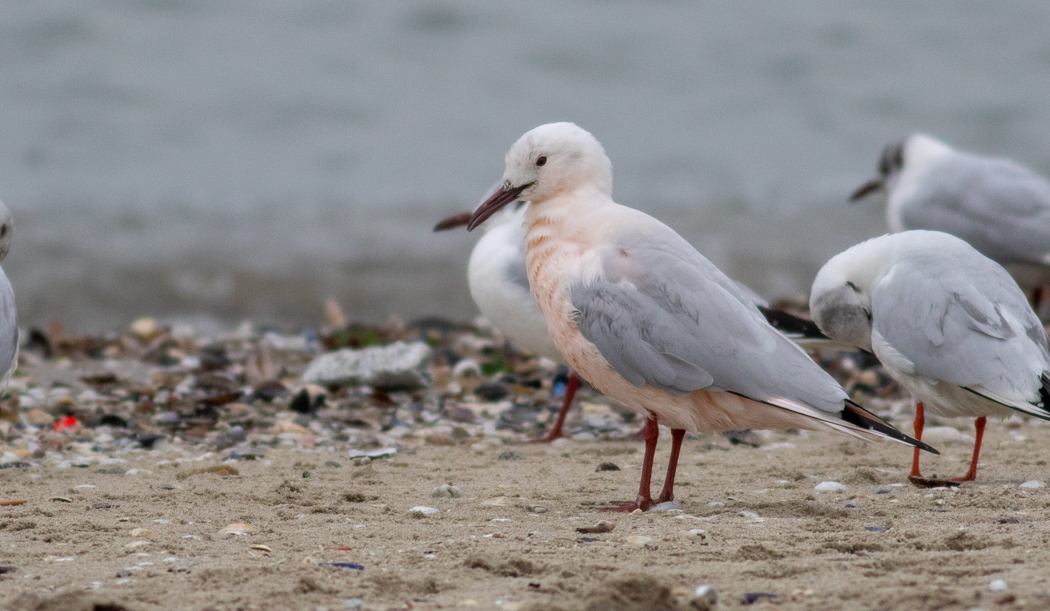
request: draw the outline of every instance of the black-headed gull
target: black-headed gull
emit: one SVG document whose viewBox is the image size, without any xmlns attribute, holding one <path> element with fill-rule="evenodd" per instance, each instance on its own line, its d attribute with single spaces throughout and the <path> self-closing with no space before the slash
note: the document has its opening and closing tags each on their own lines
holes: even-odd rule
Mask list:
<svg viewBox="0 0 1050 611">
<path fill-rule="evenodd" d="M 819 272 L 811 289 L 810 308 L 815 321 L 831 338 L 874 352 L 891 376 L 911 392 L 917 402 L 914 435 L 921 440 L 925 409 L 938 416 L 975 417 L 976 437 L 970 468 L 965 476 L 946 481 L 959 482 L 975 479 L 986 416 L 1020 413 L 1050 420 L 1050 360 L 1046 332 L 1020 288 L 1006 270 L 961 239 L 942 232 L 914 230 L 872 238 L 833 257 Z M 911 477 L 922 484 L 918 452 L 914 454 Z"/>
<path fill-rule="evenodd" d="M 866 182 L 852 194 L 851 201 L 857 201 L 874 192 L 885 192 L 887 196 L 887 222 L 891 232 L 915 229 L 941 231 L 961 238 L 985 255 L 1002 264 L 1050 265 L 1050 181 L 1026 167 L 1008 159 L 981 156 L 957 150 L 926 134 L 917 133 L 886 147 L 878 164 L 878 176 Z"/>
<path fill-rule="evenodd" d="M 525 213 L 526 258 L 531 291 L 545 317 L 553 342 L 568 362 L 598 390 L 648 417 L 642 475 L 637 500 L 619 509 L 646 509 L 653 503 L 650 482 L 660 420 L 672 429 L 672 451 L 659 502 L 672 501 L 674 476 L 685 431 L 715 432 L 751 428 L 799 428 L 832 430 L 868 440 L 889 438 L 924 447 L 849 400 L 847 393 L 796 345 L 771 326 L 731 279 L 727 277 L 670 228 L 642 212 L 616 204 L 612 199 L 612 166 L 601 145 L 591 134 L 569 122 L 539 126 L 522 136 L 507 152 L 503 186 L 476 210 L 467 228 L 473 229 L 504 206 L 521 199 L 530 201 Z"/>
</svg>

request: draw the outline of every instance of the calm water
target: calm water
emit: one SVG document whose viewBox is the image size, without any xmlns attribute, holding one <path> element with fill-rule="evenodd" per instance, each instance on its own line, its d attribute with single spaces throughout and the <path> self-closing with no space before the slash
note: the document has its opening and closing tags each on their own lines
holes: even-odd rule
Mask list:
<svg viewBox="0 0 1050 611">
<path fill-rule="evenodd" d="M 1046 2 L 590 2 L 351 2 L 167 0 L 51 1 L 0 0 L 0 196 L 15 213 L 16 246 L 4 265 L 16 289 L 23 323 L 38 324 L 57 317 L 76 329 L 105 329 L 145 313 L 227 324 L 246 318 L 292 327 L 320 322 L 322 299 L 337 297 L 351 318 L 367 321 L 432 314 L 463 318 L 473 315 L 464 270 L 474 235 L 429 233 L 436 219 L 469 208 L 502 173 L 504 152 L 521 133 L 543 122 L 572 119 L 601 139 L 615 164 L 617 201 L 646 210 L 675 227 L 731 275 L 772 296 L 805 291 L 819 265 L 833 254 L 884 229 L 878 202 L 847 208 L 845 195 L 870 174 L 883 143 L 919 128 L 966 148 L 1011 156 L 1050 174 L 1050 3 Z"/>
</svg>

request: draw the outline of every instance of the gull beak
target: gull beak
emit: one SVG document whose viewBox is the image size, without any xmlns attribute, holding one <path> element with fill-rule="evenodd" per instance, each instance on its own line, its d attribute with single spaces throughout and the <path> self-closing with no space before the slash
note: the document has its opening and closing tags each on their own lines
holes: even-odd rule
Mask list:
<svg viewBox="0 0 1050 611">
<path fill-rule="evenodd" d="M 503 207 L 517 200 L 521 193 L 534 183 L 529 183 L 524 185 L 516 187 L 510 187 L 504 186 L 497 190 L 476 209 L 470 218 L 467 227 L 468 231 L 471 231 Z"/>
<path fill-rule="evenodd" d="M 872 193 L 884 190 L 885 185 L 883 177 L 877 177 L 867 181 L 855 190 L 851 195 L 849 199 L 850 203 L 855 203 Z"/>
<path fill-rule="evenodd" d="M 467 212 L 450 216 L 436 224 L 432 230 L 435 232 L 448 230 L 467 225 L 471 218 L 473 212 Z"/>
</svg>

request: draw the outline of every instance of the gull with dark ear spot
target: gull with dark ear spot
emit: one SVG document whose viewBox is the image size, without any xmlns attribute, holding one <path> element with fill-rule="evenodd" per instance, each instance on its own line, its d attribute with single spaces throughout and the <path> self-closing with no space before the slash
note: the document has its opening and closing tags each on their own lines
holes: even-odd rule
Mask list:
<svg viewBox="0 0 1050 611">
<path fill-rule="evenodd" d="M 710 433 L 753 428 L 800 428 L 829 430 L 868 440 L 892 439 L 931 450 L 849 400 L 846 392 L 796 345 L 771 326 L 740 288 L 670 228 L 642 212 L 616 204 L 612 199 L 612 167 L 601 145 L 591 134 L 569 122 L 539 126 L 522 136 L 508 151 L 502 187 L 476 210 L 468 226 L 474 228 L 504 206 L 521 198 L 530 201 L 524 216 L 526 262 L 530 289 L 546 320 L 552 340 L 570 365 L 601 392 L 647 417 L 646 445 L 637 500 L 616 509 L 646 509 L 653 504 L 650 483 L 660 422 L 671 428 L 672 447 L 663 489 L 655 501 L 671 501 L 681 443 L 687 430 Z"/>
<path fill-rule="evenodd" d="M 851 201 L 857 201 L 875 192 L 885 192 L 887 197 L 887 220 L 890 231 L 895 232 L 911 229 L 942 231 L 963 239 L 983 254 L 999 263 L 1050 266 L 1050 180 L 1011 160 L 977 155 L 957 150 L 928 135 L 917 133 L 886 147 L 878 163 L 878 176 L 861 185 L 851 196 Z"/>
<path fill-rule="evenodd" d="M 18 364 L 18 349 L 19 333 L 16 308 L 13 289 L 4 271 L 0 267 L 0 372 L 4 372 L 0 378 L 0 395 L 6 390 L 9 381 Z M 7 206 L 0 202 L 0 261 L 4 260 L 9 252 L 13 238 L 13 223 L 11 213 Z"/>
<path fill-rule="evenodd" d="M 969 470 L 964 476 L 947 480 L 928 480 L 921 477 L 918 452 L 914 453 L 911 480 L 917 484 L 944 485 L 975 479 L 986 416 L 1007 416 L 1016 413 L 1050 420 L 1050 358 L 1046 332 L 1024 295 L 1007 271 L 959 238 L 940 232 L 915 230 L 877 237 L 855 246 L 832 258 L 816 275 L 809 302 L 814 320 L 831 338 L 874 352 L 890 375 L 910 391 L 916 400 L 915 437 L 921 440 L 925 410 L 944 417 L 975 417 L 976 439 Z"/>
</svg>

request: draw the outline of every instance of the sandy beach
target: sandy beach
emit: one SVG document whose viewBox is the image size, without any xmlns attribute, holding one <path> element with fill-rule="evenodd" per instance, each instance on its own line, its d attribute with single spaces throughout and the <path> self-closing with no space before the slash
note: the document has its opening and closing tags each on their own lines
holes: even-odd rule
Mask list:
<svg viewBox="0 0 1050 611">
<path fill-rule="evenodd" d="M 806 432 L 753 433 L 738 444 L 718 435 L 686 437 L 673 507 L 634 515 L 604 512 L 601 507 L 634 498 L 641 461 L 641 443 L 626 439 L 640 424 L 587 388 L 567 421 L 570 438 L 549 445 L 520 443 L 541 430 L 559 403 L 551 388 L 552 366 L 510 351 L 484 330 L 431 323 L 321 334 L 319 340 L 241 330 L 227 337 L 207 339 L 142 322 L 105 337 L 48 337 L 27 347 L 3 414 L 4 441 L 0 491 L 0 605 L 13 609 L 696 609 L 692 592 L 703 583 L 713 587 L 720 608 L 813 609 L 1043 609 L 1049 605 L 1046 461 L 1039 450 L 1050 443 L 1050 427 L 1017 419 L 989 424 L 978 480 L 955 489 L 919 489 L 907 483 L 910 449 L 895 443 L 868 444 L 827 434 Z M 366 387 L 328 388 L 324 404 L 304 407 L 300 377 L 323 344 L 385 342 L 423 338 L 430 346 L 427 387 L 389 392 Z M 857 398 L 909 431 L 910 404 L 882 374 L 842 354 L 821 355 Z M 925 475 L 961 475 L 970 456 L 972 422 L 929 419 L 927 439 L 944 454 L 924 457 Z M 469 359 L 490 374 L 474 379 L 449 365 Z M 669 446 L 667 430 L 656 461 L 660 481 Z"/>
</svg>

